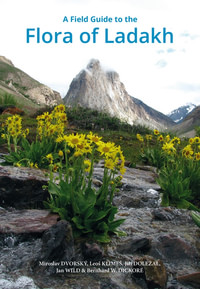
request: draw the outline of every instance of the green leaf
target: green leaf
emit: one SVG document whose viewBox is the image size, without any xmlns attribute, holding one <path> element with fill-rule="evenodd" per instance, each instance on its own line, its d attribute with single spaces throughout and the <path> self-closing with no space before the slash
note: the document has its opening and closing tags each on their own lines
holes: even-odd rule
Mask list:
<svg viewBox="0 0 200 289">
<path fill-rule="evenodd" d="M 96 213 L 94 217 L 93 215 L 93 220 L 96 221 L 98 221 L 102 219 L 107 216 L 107 215 L 111 209 L 111 208 L 106 209 L 108 210 L 104 210 L 97 212 Z"/>
<path fill-rule="evenodd" d="M 111 240 L 107 233 L 102 234 L 98 234 L 94 233 L 92 236 L 93 239 L 99 242 L 104 243 L 109 243 Z"/>
<path fill-rule="evenodd" d="M 115 221 L 114 221 L 110 223 L 109 224 L 109 230 L 110 232 L 114 232 L 116 228 L 120 226 L 125 220 L 126 219 L 120 219 Z"/>
<path fill-rule="evenodd" d="M 72 220 L 78 229 L 84 229 L 84 226 L 82 224 L 83 221 L 82 218 L 81 218 L 77 216 L 76 216 L 72 218 Z"/>
<path fill-rule="evenodd" d="M 193 220 L 198 227 L 200 227 L 200 215 L 195 212 L 192 212 L 191 215 Z"/>
<path fill-rule="evenodd" d="M 98 232 L 99 231 L 104 232 L 108 232 L 109 228 L 109 226 L 104 222 L 102 222 L 98 224 L 96 228 Z"/>
<path fill-rule="evenodd" d="M 167 194 L 165 193 L 163 193 L 162 198 L 161 205 L 165 207 L 169 206 L 169 198 Z"/>
<path fill-rule="evenodd" d="M 48 190 L 51 195 L 58 195 L 59 196 L 61 192 L 59 187 L 54 183 L 50 181 L 49 180 Z"/>
</svg>

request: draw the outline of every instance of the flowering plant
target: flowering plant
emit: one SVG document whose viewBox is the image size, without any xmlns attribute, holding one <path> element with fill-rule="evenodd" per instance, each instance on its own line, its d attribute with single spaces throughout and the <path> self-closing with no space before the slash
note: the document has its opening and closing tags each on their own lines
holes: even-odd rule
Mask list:
<svg viewBox="0 0 200 289">
<path fill-rule="evenodd" d="M 4 156 L 6 163 L 12 164 L 18 166 L 26 166 L 33 167 L 37 168 L 48 167 L 48 163 L 46 159 L 46 155 L 50 153 L 55 153 L 57 149 L 57 145 L 55 140 L 58 136 L 62 136 L 64 133 L 64 127 L 67 121 L 67 117 L 65 111 L 65 106 L 61 104 L 61 105 L 55 107 L 51 114 L 47 112 L 37 117 L 37 129 L 36 140 L 30 143 L 26 137 L 30 131 L 27 129 L 22 131 L 22 118 L 16 114 L 12 117 L 8 117 L 3 127 L 4 131 L 1 136 L 3 138 L 7 140 L 8 147 L 9 151 L 9 155 Z M 11 150 L 11 141 L 14 145 L 14 151 Z M 21 146 L 17 147 L 18 143 Z"/>
<path fill-rule="evenodd" d="M 50 196 L 48 201 L 44 203 L 50 210 L 59 214 L 61 218 L 70 221 L 72 225 L 75 238 L 76 237 L 83 235 L 100 242 L 110 242 L 110 233 L 116 233 L 118 236 L 124 234 L 116 229 L 125 219 L 113 220 L 118 209 L 112 205 L 113 198 L 120 176 L 115 176 L 119 173 L 123 174 L 125 172 L 124 165 L 124 157 L 120 147 L 111 142 L 106 143 L 102 141 L 100 137 L 91 132 L 88 134 L 64 135 L 63 138 L 59 137 L 56 142 L 64 142 L 64 151 L 59 151 L 55 159 L 51 154 L 46 156 L 50 164 L 50 180 L 48 186 Z M 95 161 L 102 157 L 104 161 L 103 180 L 102 184 L 99 189 L 95 189 L 92 185 L 92 180 Z M 53 173 L 58 170 L 58 178 Z"/>
<path fill-rule="evenodd" d="M 162 198 L 162 206 L 175 206 L 179 208 L 184 208 L 198 210 L 198 208 L 192 204 L 200 199 L 199 191 L 200 193 L 200 137 L 190 138 L 185 146 L 183 141 L 177 137 L 171 139 L 170 135 L 162 136 L 158 130 L 154 130 L 154 138 L 154 142 L 150 143 L 149 136 L 145 139 L 142 135 L 137 135 L 138 140 L 142 143 L 142 152 L 141 154 L 148 164 L 152 165 L 152 164 L 159 168 L 159 176 L 157 180 L 163 191 Z M 155 135 L 157 139 L 155 140 Z"/>
<path fill-rule="evenodd" d="M 100 242 L 110 242 L 110 234 L 114 233 L 118 235 L 124 235 L 117 229 L 125 219 L 114 220 L 118 208 L 112 205 L 113 198 L 116 188 L 125 172 L 124 164 L 125 160 L 120 146 L 116 146 L 113 142 L 103 142 L 101 137 L 91 132 L 88 134 L 71 134 L 67 135 L 63 132 L 67 122 L 67 118 L 64 105 L 59 105 L 50 113 L 47 112 L 37 117 L 37 129 L 36 140 L 30 143 L 26 138 L 26 131 L 22 131 L 21 117 L 17 116 L 8 118 L 4 126 L 5 131 L 2 136 L 7 140 L 10 154 L 5 157 L 6 162 L 19 166 L 42 167 L 49 167 L 50 171 L 48 184 L 49 198 L 44 205 L 53 212 L 58 213 L 62 219 L 67 219 L 72 225 L 75 238 L 76 237 L 83 235 Z M 95 189 L 93 185 L 93 175 L 95 162 L 101 159 L 103 159 L 104 164 L 102 184 L 99 189 Z M 11 140 L 14 144 L 14 151 L 11 150 Z M 19 149 L 16 144 L 20 144 Z"/>
</svg>

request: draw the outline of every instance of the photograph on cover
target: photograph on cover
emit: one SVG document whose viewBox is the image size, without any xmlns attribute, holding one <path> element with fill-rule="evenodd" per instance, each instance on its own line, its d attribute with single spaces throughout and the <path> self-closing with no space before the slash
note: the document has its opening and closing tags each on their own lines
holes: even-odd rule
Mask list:
<svg viewBox="0 0 200 289">
<path fill-rule="evenodd" d="M 200 248 L 199 244 L 200 228 L 200 63 L 199 0 L 41 0 L 0 0 L 1 13 L 0 22 L 0 289 L 66 289 L 100 289 L 105 288 L 122 289 L 137 288 L 195 289 L 200 287 Z"/>
</svg>

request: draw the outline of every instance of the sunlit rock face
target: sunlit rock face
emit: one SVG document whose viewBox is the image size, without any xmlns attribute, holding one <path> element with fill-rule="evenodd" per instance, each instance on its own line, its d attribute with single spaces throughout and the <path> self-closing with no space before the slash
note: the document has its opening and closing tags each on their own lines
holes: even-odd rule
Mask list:
<svg viewBox="0 0 200 289">
<path fill-rule="evenodd" d="M 120 80 L 119 74 L 113 71 L 105 71 L 101 66 L 99 60 L 92 59 L 89 63 L 86 69 L 81 70 L 79 74 L 73 79 L 68 92 L 64 99 L 65 104 L 73 106 L 78 105 L 100 111 L 106 112 L 113 116 L 117 117 L 130 124 L 139 124 L 154 128 L 164 128 L 173 124 L 173 121 L 161 113 L 160 113 L 149 107 L 137 99 L 130 96 L 126 90 L 125 86 Z"/>
</svg>

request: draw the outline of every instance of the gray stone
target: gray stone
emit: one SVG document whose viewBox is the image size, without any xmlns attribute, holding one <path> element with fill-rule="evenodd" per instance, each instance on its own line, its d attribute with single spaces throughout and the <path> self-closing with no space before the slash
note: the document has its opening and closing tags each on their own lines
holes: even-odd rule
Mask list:
<svg viewBox="0 0 200 289">
<path fill-rule="evenodd" d="M 103 251 L 98 244 L 94 243 L 90 244 L 86 242 L 86 243 L 83 244 L 82 249 L 82 253 L 85 260 L 100 260 L 102 259 L 104 254 Z"/>
<path fill-rule="evenodd" d="M 74 255 L 74 243 L 71 226 L 68 221 L 62 220 L 44 232 L 42 239 L 42 246 L 40 255 L 41 261 L 58 261 L 65 260 L 70 261 L 73 259 Z"/>
<path fill-rule="evenodd" d="M 136 252 L 141 253 L 147 252 L 150 249 L 151 245 L 151 240 L 147 238 L 135 239 L 129 238 L 127 239 L 126 239 L 118 245 L 117 246 L 117 251 L 121 254 L 132 254 Z"/>
<path fill-rule="evenodd" d="M 169 234 L 167 235 L 163 235 L 159 236 L 157 240 L 156 239 L 154 245 L 152 248 L 152 254 L 157 256 L 163 259 L 164 260 L 169 260 L 175 263 L 182 263 L 184 259 L 185 261 L 198 259 L 198 253 L 197 251 L 192 245 L 185 241 L 185 239 L 179 237 L 179 236 L 173 234 Z"/>
<path fill-rule="evenodd" d="M 167 221 L 171 221 L 174 217 L 172 210 L 171 212 L 169 211 L 164 208 L 159 208 L 154 210 L 153 210 L 152 214 L 155 220 Z"/>
<path fill-rule="evenodd" d="M 12 210 L 10 211 L 1 212 L 0 215 L 0 234 L 31 234 L 36 233 L 34 234 L 42 233 L 48 229 L 53 225 L 57 223 L 57 221 L 59 218 L 58 214 L 53 214 L 51 213 L 47 210 Z"/>
</svg>

